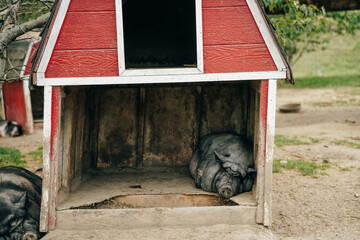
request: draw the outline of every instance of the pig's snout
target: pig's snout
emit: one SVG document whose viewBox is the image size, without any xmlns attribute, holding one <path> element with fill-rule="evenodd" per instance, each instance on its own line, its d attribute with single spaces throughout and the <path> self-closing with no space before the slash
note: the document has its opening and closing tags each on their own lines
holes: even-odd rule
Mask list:
<svg viewBox="0 0 360 240">
<path fill-rule="evenodd" d="M 227 198 L 229 198 L 233 196 L 234 194 L 234 193 L 231 189 L 230 187 L 223 187 L 219 189 L 219 194 L 224 197 Z"/>
<path fill-rule="evenodd" d="M 34 240 L 38 239 L 38 237 L 35 233 L 31 232 L 27 232 L 23 235 L 22 240 Z"/>
</svg>

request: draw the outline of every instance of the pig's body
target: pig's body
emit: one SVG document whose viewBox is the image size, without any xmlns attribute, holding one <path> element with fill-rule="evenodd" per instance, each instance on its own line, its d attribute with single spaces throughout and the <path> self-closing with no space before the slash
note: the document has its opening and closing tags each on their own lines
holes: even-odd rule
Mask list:
<svg viewBox="0 0 360 240">
<path fill-rule="evenodd" d="M 240 136 L 233 134 L 225 134 L 211 134 L 206 136 L 201 139 L 190 162 L 190 171 L 192 176 L 195 180 L 196 187 L 201 188 L 206 191 L 218 193 L 222 196 L 228 198 L 237 194 L 251 190 L 256 173 L 254 168 L 252 148 L 246 140 Z"/>
<path fill-rule="evenodd" d="M 39 233 L 39 222 L 41 198 L 41 187 L 42 181 L 40 177 L 24 169 L 16 167 L 10 166 L 0 168 L 0 240 L 7 239 L 15 240 L 30 239 L 39 239 L 43 234 Z"/>
<path fill-rule="evenodd" d="M 21 135 L 23 133 L 22 128 L 17 122 L 4 120 L 0 120 L 0 137 L 13 137 Z"/>
</svg>

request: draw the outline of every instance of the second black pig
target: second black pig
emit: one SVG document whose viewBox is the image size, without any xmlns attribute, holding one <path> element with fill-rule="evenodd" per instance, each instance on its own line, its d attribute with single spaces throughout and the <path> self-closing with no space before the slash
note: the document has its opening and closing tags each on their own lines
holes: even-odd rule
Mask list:
<svg viewBox="0 0 360 240">
<path fill-rule="evenodd" d="M 226 198 L 229 198 L 242 192 L 251 191 L 256 174 L 254 167 L 252 148 L 246 139 L 238 135 L 227 133 L 222 134 L 211 134 L 204 137 L 200 140 L 190 162 L 190 171 L 193 178 L 194 178 L 196 187 L 209 192 L 215 192 Z"/>
<path fill-rule="evenodd" d="M 9 166 L 0 168 L 0 240 L 4 239 L 19 240 L 27 240 L 40 239 L 43 235 L 39 230 L 40 204 L 41 204 L 41 191 L 42 179 L 28 170 L 17 167 Z"/>
</svg>

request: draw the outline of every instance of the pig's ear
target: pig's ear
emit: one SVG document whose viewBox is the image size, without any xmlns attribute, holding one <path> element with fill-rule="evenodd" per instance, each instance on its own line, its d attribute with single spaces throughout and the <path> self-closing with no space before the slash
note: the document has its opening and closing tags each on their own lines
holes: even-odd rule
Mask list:
<svg viewBox="0 0 360 240">
<path fill-rule="evenodd" d="M 22 196 L 21 196 L 17 202 L 14 202 L 14 204 L 16 207 L 21 209 L 26 207 L 27 199 L 27 195 L 26 190 Z"/>
<path fill-rule="evenodd" d="M 223 163 L 224 163 L 230 160 L 227 159 L 229 158 L 219 153 L 215 150 L 213 150 L 218 159 Z"/>
<path fill-rule="evenodd" d="M 218 159 L 219 159 L 222 166 L 227 172 L 234 176 L 239 176 L 244 177 L 246 176 L 246 172 L 242 169 L 238 167 L 238 166 L 234 164 L 230 157 L 226 156 L 223 155 L 218 153 L 218 152 L 214 150 L 214 152 Z"/>
<path fill-rule="evenodd" d="M 252 168 L 248 168 L 247 172 L 249 173 L 247 174 L 251 176 L 249 177 L 255 178 L 255 177 L 257 173 L 257 171 L 256 170 Z"/>
</svg>

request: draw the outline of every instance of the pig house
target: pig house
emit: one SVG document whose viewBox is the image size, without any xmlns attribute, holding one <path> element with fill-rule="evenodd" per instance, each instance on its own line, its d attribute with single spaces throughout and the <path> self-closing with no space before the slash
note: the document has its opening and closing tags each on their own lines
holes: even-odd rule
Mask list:
<svg viewBox="0 0 360 240">
<path fill-rule="evenodd" d="M 141 1 L 137 0 L 60 0 L 54 4 L 50 18 L 42 34 L 42 40 L 33 62 L 31 77 L 32 85 L 44 86 L 44 173 L 40 225 L 40 229 L 44 232 L 55 229 L 128 229 L 144 227 L 171 227 L 202 226 L 218 224 L 261 224 L 267 226 L 271 225 L 271 197 L 273 145 L 275 117 L 276 83 L 279 78 L 293 81 L 290 67 L 274 35 L 273 30 L 258 0 L 186 0 L 182 1 L 168 0 Z M 230 133 L 242 136 L 249 144 L 248 150 L 252 152 L 251 163 L 256 175 L 250 191 L 235 195 L 228 199 L 196 187 L 189 170 L 189 164 L 201 137 L 216 133 Z"/>
</svg>

